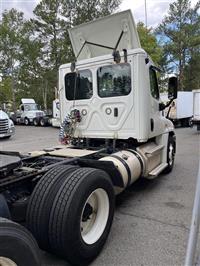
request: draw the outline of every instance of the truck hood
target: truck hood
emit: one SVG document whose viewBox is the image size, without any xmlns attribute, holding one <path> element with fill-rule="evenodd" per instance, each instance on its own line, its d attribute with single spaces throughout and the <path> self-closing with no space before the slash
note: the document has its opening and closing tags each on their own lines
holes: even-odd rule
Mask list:
<svg viewBox="0 0 200 266">
<path fill-rule="evenodd" d="M 124 49 L 130 49 L 141 48 L 140 41 L 138 35 L 137 30 L 132 14 L 131 10 L 127 10 L 122 12 L 118 13 L 105 17 L 96 20 L 88 23 L 82 24 L 69 30 L 69 34 L 70 38 L 76 58 L 80 60 L 108 54 L 112 54 L 114 49 L 121 51 Z"/>
<path fill-rule="evenodd" d="M 4 112 L 1 110 L 0 111 L 0 119 L 9 119 L 8 115 Z"/>
</svg>

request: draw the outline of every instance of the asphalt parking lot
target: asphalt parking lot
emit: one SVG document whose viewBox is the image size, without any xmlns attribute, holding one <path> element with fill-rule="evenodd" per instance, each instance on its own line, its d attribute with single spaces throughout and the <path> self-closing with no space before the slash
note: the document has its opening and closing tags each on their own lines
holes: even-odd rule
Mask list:
<svg viewBox="0 0 200 266">
<path fill-rule="evenodd" d="M 103 250 L 96 260 L 91 264 L 92 266 L 115 265 L 129 266 L 132 265 L 183 265 L 185 257 L 188 236 L 190 225 L 194 195 L 200 152 L 200 135 L 195 128 L 176 128 L 177 142 L 177 152 L 174 170 L 169 175 L 162 175 L 156 179 L 150 181 L 141 179 L 117 198 L 115 216 L 110 235 Z M 33 127 L 17 126 L 15 136 L 8 140 L 0 140 L 0 150 L 18 151 L 24 153 L 35 150 L 58 145 L 58 129 L 52 128 L 37 128 Z M 54 266 L 63 266 L 69 264 L 51 255 L 44 253 L 43 260 L 43 265 Z"/>
</svg>

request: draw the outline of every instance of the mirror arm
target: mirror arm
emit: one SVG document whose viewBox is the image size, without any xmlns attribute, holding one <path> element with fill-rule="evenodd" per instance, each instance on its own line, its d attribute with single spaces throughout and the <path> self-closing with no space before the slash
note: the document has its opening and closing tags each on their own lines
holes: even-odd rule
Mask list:
<svg viewBox="0 0 200 266">
<path fill-rule="evenodd" d="M 160 103 L 159 104 L 159 111 L 161 111 L 168 107 L 169 105 L 170 107 L 170 105 L 174 99 L 170 99 L 172 100 L 168 100 L 170 101 L 166 103 L 168 104 Z"/>
<path fill-rule="evenodd" d="M 172 106 L 170 106 L 167 113 L 166 117 L 168 120 L 169 116 Z"/>
</svg>

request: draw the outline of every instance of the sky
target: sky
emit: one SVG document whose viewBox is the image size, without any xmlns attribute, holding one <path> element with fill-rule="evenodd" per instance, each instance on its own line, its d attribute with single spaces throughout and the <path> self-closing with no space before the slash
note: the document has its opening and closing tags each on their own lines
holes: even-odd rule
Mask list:
<svg viewBox="0 0 200 266">
<path fill-rule="evenodd" d="M 147 10 L 147 25 L 152 27 L 156 27 L 162 20 L 167 13 L 169 6 L 170 3 L 174 2 L 174 0 L 146 0 Z M 0 0 L 0 17 L 1 19 L 1 14 L 3 10 L 13 8 L 15 8 L 23 12 L 24 12 L 26 18 L 30 18 L 33 14 L 32 12 L 34 8 L 40 0 Z M 127 9 L 131 9 L 135 20 L 136 22 L 141 21 L 145 23 L 145 0 L 123 0 L 121 5 L 120 6 L 119 11 L 122 11 Z M 199 0 L 191 0 L 192 5 L 194 5 Z"/>
</svg>

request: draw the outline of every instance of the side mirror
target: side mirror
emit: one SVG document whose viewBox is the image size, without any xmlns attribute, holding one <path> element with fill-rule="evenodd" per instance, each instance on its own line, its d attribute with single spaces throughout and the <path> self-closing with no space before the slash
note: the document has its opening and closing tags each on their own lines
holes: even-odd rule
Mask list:
<svg viewBox="0 0 200 266">
<path fill-rule="evenodd" d="M 169 77 L 168 86 L 168 99 L 171 100 L 178 98 L 177 97 L 177 93 L 178 81 L 177 77 L 171 77 L 170 79 Z"/>
</svg>

